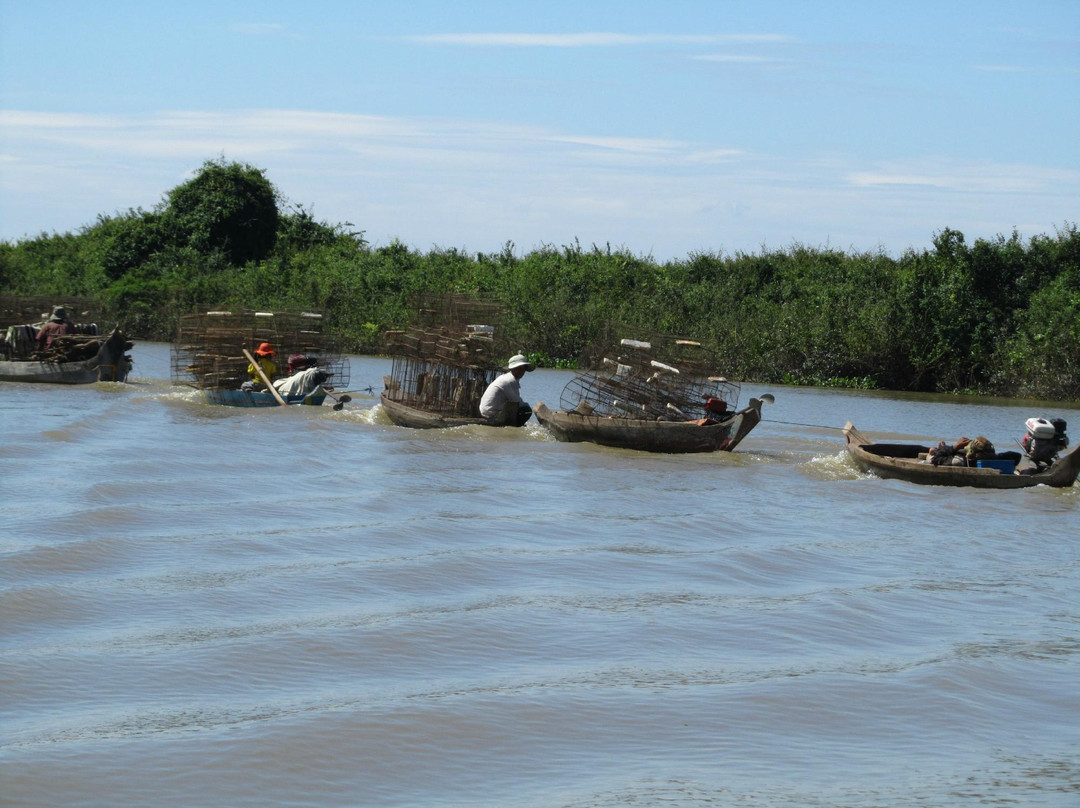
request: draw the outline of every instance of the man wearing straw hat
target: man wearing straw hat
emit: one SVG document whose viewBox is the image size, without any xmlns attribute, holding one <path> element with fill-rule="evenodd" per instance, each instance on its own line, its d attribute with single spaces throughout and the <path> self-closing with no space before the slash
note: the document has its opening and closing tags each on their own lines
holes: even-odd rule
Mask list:
<svg viewBox="0 0 1080 808">
<path fill-rule="evenodd" d="M 528 404 L 523 402 L 520 392 L 520 379 L 527 372 L 535 369 L 535 365 L 531 363 L 521 353 L 511 357 L 507 367 L 507 372 L 500 375 L 489 385 L 482 396 L 479 408 L 481 416 L 494 426 L 511 425 L 521 427 L 532 417 L 532 409 Z"/>
<path fill-rule="evenodd" d="M 43 324 L 37 334 L 38 347 L 42 350 L 48 349 L 56 337 L 64 335 L 74 334 L 76 330 L 75 326 L 67 319 L 67 309 L 63 306 L 58 305 L 53 308 L 51 319 Z"/>
</svg>

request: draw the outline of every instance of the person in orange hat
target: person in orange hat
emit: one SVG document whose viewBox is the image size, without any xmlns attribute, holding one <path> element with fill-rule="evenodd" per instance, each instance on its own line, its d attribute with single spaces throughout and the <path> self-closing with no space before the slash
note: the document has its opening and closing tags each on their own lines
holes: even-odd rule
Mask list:
<svg viewBox="0 0 1080 808">
<path fill-rule="evenodd" d="M 256 358 L 256 361 L 263 371 L 268 379 L 272 381 L 278 372 L 277 365 L 273 358 L 276 354 L 271 344 L 267 342 L 263 342 L 253 352 Z M 249 364 L 247 370 L 252 379 L 252 386 L 256 388 L 264 387 L 264 385 L 254 364 Z M 246 389 L 247 384 L 243 385 Z"/>
</svg>

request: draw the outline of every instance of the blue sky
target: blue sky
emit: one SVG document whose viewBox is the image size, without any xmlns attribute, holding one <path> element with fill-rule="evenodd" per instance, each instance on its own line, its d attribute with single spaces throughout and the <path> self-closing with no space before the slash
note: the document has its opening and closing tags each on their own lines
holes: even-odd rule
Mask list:
<svg viewBox="0 0 1080 808">
<path fill-rule="evenodd" d="M 858 252 L 924 249 L 945 226 L 962 231 L 969 241 L 1018 231 L 1026 238 L 1080 219 L 1080 0 L 892 2 L 734 2 L 695 0 L 592 2 L 207 2 L 0 0 L 0 240 L 77 230 L 104 214 L 152 208 L 205 161 L 222 157 L 261 167 L 286 199 L 330 223 L 350 222 L 378 247 L 397 239 L 419 250 L 454 247 L 492 253 L 511 241 L 519 254 L 545 244 L 596 243 L 667 261 L 699 252 L 753 252 L 799 244 Z"/>
</svg>

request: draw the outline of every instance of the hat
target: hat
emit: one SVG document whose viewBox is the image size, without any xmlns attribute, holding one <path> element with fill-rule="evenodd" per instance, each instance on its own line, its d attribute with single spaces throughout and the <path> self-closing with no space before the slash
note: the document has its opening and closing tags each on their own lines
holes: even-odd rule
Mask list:
<svg viewBox="0 0 1080 808">
<path fill-rule="evenodd" d="M 535 369 L 535 365 L 529 362 L 524 355 L 518 354 L 511 357 L 507 366 L 510 371 L 520 367 L 524 366 L 527 372 Z"/>
<path fill-rule="evenodd" d="M 66 316 L 66 311 L 65 307 L 61 306 L 56 306 L 53 308 L 51 320 L 58 322 L 63 320 Z"/>
<path fill-rule="evenodd" d="M 269 342 L 263 342 L 254 352 L 255 354 L 261 356 L 269 356 L 276 355 L 276 353 Z"/>
<path fill-rule="evenodd" d="M 288 362 L 288 366 L 291 372 L 302 370 L 313 364 L 313 357 L 298 353 L 294 353 L 289 356 Z"/>
</svg>

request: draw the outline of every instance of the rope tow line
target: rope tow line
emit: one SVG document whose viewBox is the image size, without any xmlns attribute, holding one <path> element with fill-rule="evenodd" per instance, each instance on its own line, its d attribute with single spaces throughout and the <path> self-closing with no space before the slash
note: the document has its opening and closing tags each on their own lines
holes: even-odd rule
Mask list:
<svg viewBox="0 0 1080 808">
<path fill-rule="evenodd" d="M 796 422 L 784 421 L 773 419 L 760 419 L 764 422 L 807 427 L 825 429 L 832 429 L 842 431 L 843 428 L 831 426 Z"/>
</svg>

